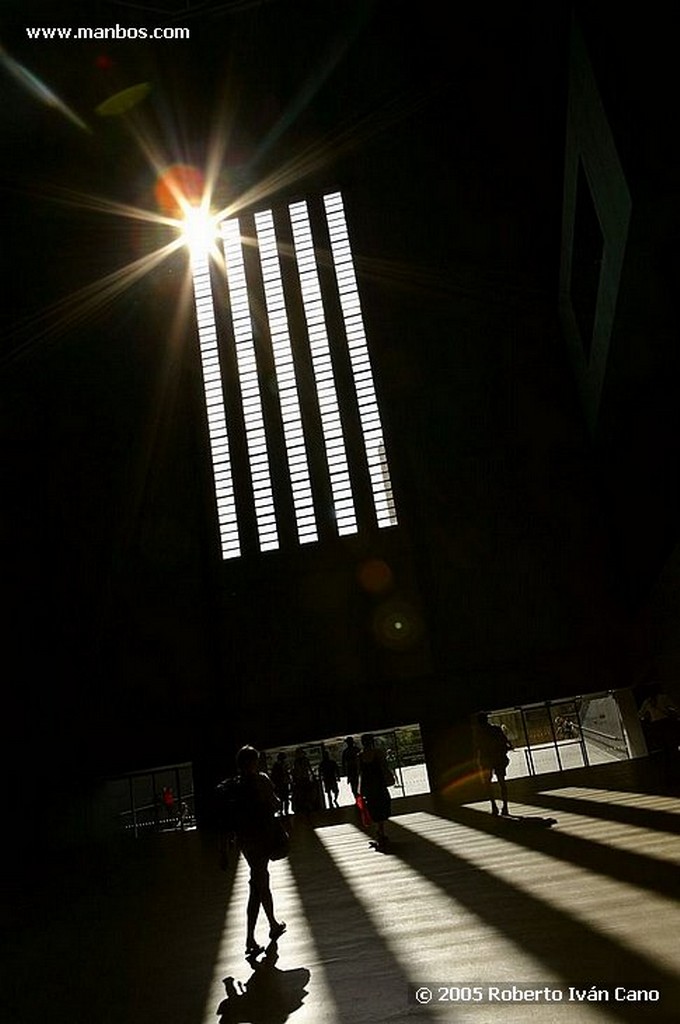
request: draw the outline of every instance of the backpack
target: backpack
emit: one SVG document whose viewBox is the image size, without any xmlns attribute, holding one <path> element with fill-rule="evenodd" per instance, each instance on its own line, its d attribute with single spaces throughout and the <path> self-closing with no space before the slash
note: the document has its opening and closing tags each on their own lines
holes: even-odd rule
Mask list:
<svg viewBox="0 0 680 1024">
<path fill-rule="evenodd" d="M 224 780 L 216 786 L 217 810 L 217 821 L 220 833 L 225 837 L 231 839 L 235 838 L 245 823 L 248 813 L 248 809 L 242 780 L 236 776 Z"/>
<path fill-rule="evenodd" d="M 498 726 L 492 725 L 481 731 L 479 738 L 479 748 L 483 761 L 487 764 L 493 766 L 505 766 L 509 763 L 508 750 L 510 746 L 502 729 Z"/>
</svg>

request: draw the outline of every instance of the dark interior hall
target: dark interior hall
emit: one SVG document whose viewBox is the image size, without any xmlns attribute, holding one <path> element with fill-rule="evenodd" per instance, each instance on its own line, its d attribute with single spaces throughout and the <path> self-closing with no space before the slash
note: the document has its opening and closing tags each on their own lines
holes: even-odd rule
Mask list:
<svg viewBox="0 0 680 1024">
<path fill-rule="evenodd" d="M 676 302 L 680 221 L 678 142 L 673 126 L 678 88 L 672 16 L 605 3 L 495 3 L 400 9 L 381 0 L 153 0 L 5 1 L 0 17 L 2 268 L 0 382 L 3 467 L 3 614 L 6 660 L 6 803 L 18 876 L 54 847 L 57 861 L 95 842 L 88 811 L 107 777 L 191 761 L 199 813 L 243 742 L 269 748 L 419 723 L 433 796 L 468 769 L 472 714 L 599 692 L 630 691 L 638 704 L 654 679 L 680 701 L 680 374 Z M 339 190 L 343 195 L 399 524 L 382 530 L 370 513 L 366 467 L 354 476 L 361 528 L 338 537 L 329 493 L 316 492 L 321 539 L 259 552 L 252 517 L 242 516 L 242 557 L 222 561 L 196 327 L 184 248 L 120 281 L 120 274 L 176 239 L 176 229 L 158 220 L 157 180 L 171 163 L 215 172 L 215 203 L 244 217 Z M 433 846 L 405 847 L 404 860 L 452 897 L 441 849 L 418 817 Z M 311 835 L 299 837 L 300 863 L 317 862 L 312 905 L 343 855 Z M 108 98 L 143 84 L 136 104 L 112 117 L 96 112 Z M 341 405 L 356 416 L 349 371 L 335 356 Z M 179 854 L 199 891 L 203 878 L 198 841 Z M 399 962 L 398 939 L 379 939 L 378 974 Z M 246 492 L 245 440 L 235 436 L 236 486 Z M 259 368 L 267 418 L 277 399 L 274 375 Z M 188 30 L 184 38 L 142 38 L 152 26 Z M 376 929 L 370 906 L 356 904 L 356 928 Z M 509 894 L 480 878 L 480 905 Z M 338 900 L 350 904 L 351 883 L 338 867 Z M 309 923 L 319 950 L 324 941 L 316 905 Z M 310 460 L 323 463 L 321 443 L 310 429 Z M 638 883 L 646 871 L 621 857 Z M 70 26 L 72 38 L 37 32 Z M 132 857 L 145 878 L 147 850 Z M 565 842 L 558 855 L 587 857 Z M 344 1003 L 334 1019 L 355 1020 Z M 328 306 L 331 334 L 341 314 Z M 347 443 L 359 450 L 356 424 Z"/>
</svg>

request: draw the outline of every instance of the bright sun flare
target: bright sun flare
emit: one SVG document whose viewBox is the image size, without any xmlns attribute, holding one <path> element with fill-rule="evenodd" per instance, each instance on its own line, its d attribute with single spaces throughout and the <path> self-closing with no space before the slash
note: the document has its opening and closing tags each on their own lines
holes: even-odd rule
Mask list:
<svg viewBox="0 0 680 1024">
<path fill-rule="evenodd" d="M 195 207 L 189 207 L 185 210 L 181 233 L 182 240 L 192 255 L 206 254 L 214 243 L 217 233 L 217 218 L 202 205 Z"/>
<path fill-rule="evenodd" d="M 380 118 L 368 118 L 364 124 L 340 132 L 331 146 L 326 139 L 299 154 L 251 185 L 235 200 L 231 200 L 217 213 L 210 213 L 210 202 L 221 174 L 227 142 L 227 136 L 217 134 L 211 138 L 206 170 L 183 164 L 169 164 L 167 156 L 154 139 L 139 125 L 132 134 L 157 177 L 154 192 L 159 209 L 155 211 L 57 186 L 51 189 L 49 196 L 68 206 L 116 216 L 145 224 L 150 228 L 173 229 L 174 237 L 105 275 L 84 285 L 46 308 L 24 318 L 11 335 L 13 344 L 8 355 L 0 355 L 0 364 L 19 358 L 36 346 L 55 338 L 76 323 L 83 324 L 115 301 L 133 284 L 139 281 L 184 246 L 193 264 L 212 257 L 219 258 L 217 240 L 220 222 L 294 185 L 338 155 L 344 148 L 353 148 L 384 125 L 385 113 L 380 111 Z M 409 266 L 408 274 L 411 281 L 412 270 Z"/>
</svg>

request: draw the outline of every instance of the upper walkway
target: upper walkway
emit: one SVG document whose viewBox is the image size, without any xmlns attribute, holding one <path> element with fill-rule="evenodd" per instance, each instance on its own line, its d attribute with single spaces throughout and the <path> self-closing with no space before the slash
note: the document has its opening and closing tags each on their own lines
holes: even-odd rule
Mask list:
<svg viewBox="0 0 680 1024">
<path fill-rule="evenodd" d="M 294 824 L 291 857 L 271 866 L 277 912 L 289 929 L 255 970 L 243 959 L 246 864 L 235 859 L 226 873 L 218 870 L 214 846 L 198 831 L 130 839 L 41 870 L 15 901 L 2 962 L 1 1020 L 10 1024 L 232 1024 L 251 1021 L 255 1024 L 399 1024 L 406 1021 L 487 1024 L 519 1022 L 678 1022 L 680 1018 L 680 797 L 664 793 L 651 776 L 635 779 L 624 771 L 596 769 L 535 779 L 511 793 L 511 819 L 493 819 L 485 804 L 441 805 L 426 796 L 395 802 L 389 853 L 376 853 L 348 808 Z M 517 1001 L 519 989 L 541 990 L 549 999 L 538 1004 Z M 427 1004 L 415 1004 L 413 989 L 428 985 L 435 997 Z"/>
</svg>

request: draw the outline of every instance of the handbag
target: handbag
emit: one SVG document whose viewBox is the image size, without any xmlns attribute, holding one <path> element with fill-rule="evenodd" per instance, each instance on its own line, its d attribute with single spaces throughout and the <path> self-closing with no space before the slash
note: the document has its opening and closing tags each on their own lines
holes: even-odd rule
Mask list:
<svg viewBox="0 0 680 1024">
<path fill-rule="evenodd" d="M 290 837 L 280 818 L 275 818 L 273 824 L 269 851 L 268 855 L 270 860 L 275 861 L 283 859 L 288 856 L 290 848 Z"/>
<path fill-rule="evenodd" d="M 358 794 L 356 798 L 356 804 L 359 814 L 362 826 L 365 828 L 369 828 L 372 823 L 372 819 L 365 800 L 362 794 Z"/>
</svg>

